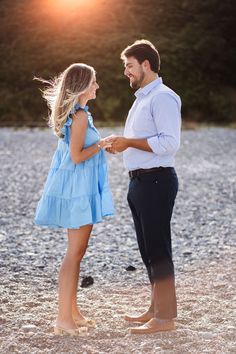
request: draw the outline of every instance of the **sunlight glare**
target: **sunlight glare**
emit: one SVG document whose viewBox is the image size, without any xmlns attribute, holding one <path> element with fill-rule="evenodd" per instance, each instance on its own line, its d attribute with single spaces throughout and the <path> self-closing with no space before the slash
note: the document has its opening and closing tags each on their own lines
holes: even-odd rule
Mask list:
<svg viewBox="0 0 236 354">
<path fill-rule="evenodd" d="M 89 0 L 57 0 L 58 6 L 70 8 L 73 8 L 83 4 L 89 3 Z"/>
<path fill-rule="evenodd" d="M 55 10 L 59 10 L 66 11 L 66 10 L 71 11 L 79 8 L 82 7 L 88 6 L 88 7 L 95 3 L 95 0 L 48 0 L 49 5 L 51 5 Z"/>
</svg>

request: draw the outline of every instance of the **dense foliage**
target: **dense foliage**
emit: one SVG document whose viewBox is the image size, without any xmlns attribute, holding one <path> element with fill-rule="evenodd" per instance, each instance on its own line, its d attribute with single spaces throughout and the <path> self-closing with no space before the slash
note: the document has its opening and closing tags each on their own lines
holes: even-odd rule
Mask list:
<svg viewBox="0 0 236 354">
<path fill-rule="evenodd" d="M 75 7 L 70 6 L 69 0 L 67 9 L 56 6 L 61 0 L 0 0 L 1 19 L 0 23 L 1 43 L 0 88 L 0 125 L 41 125 L 46 123 L 42 117 L 47 115 L 47 109 L 41 98 L 40 85 L 31 79 L 35 76 L 46 78 L 52 77 L 60 72 L 73 62 L 86 62 L 96 68 L 100 88 L 96 102 L 90 104 L 97 120 L 124 120 L 133 98 L 132 91 L 123 74 L 123 65 L 119 58 L 121 50 L 136 39 L 145 38 L 153 41 L 160 53 L 162 62 L 161 75 L 166 83 L 181 96 L 183 104 L 183 117 L 190 120 L 211 121 L 222 123 L 234 121 L 236 104 L 235 46 L 234 26 L 236 15 L 236 3 L 232 0 L 199 0 L 88 0 Z"/>
</svg>

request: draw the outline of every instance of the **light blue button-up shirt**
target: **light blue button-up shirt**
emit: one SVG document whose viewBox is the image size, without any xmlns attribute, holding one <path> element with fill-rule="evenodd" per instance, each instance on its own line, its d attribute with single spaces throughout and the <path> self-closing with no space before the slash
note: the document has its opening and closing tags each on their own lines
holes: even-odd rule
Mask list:
<svg viewBox="0 0 236 354">
<path fill-rule="evenodd" d="M 128 148 L 123 153 L 123 158 L 126 169 L 133 170 L 142 168 L 144 169 L 163 166 L 164 167 L 174 167 L 174 158 L 180 145 L 181 117 L 181 101 L 179 96 L 162 82 L 162 78 L 159 77 L 142 88 L 138 89 L 135 93 L 136 98 L 129 112 L 126 122 L 124 132 L 124 137 L 131 138 L 142 139 L 146 138 L 152 152 L 145 151 L 134 148 Z"/>
</svg>

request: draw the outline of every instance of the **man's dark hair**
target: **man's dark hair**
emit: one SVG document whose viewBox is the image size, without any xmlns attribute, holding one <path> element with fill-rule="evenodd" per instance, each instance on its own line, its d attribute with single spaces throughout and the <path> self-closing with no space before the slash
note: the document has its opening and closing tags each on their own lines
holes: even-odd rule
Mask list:
<svg viewBox="0 0 236 354">
<path fill-rule="evenodd" d="M 149 41 L 147 40 L 142 39 L 136 41 L 131 45 L 127 47 L 122 51 L 121 56 L 121 58 L 124 62 L 125 58 L 132 57 L 134 57 L 140 64 L 144 62 L 146 60 L 148 60 L 150 64 L 151 70 L 157 73 L 160 69 L 160 57 L 158 52 L 154 45 Z"/>
</svg>

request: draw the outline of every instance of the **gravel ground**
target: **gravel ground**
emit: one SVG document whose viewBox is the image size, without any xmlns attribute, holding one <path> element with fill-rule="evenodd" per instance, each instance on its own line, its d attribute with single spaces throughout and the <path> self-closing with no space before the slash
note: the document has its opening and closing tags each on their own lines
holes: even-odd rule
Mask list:
<svg viewBox="0 0 236 354">
<path fill-rule="evenodd" d="M 66 231 L 41 228 L 34 225 L 33 221 L 36 204 L 40 196 L 56 143 L 56 139 L 50 131 L 36 129 L 16 130 L 4 128 L 0 130 L 0 277 L 0 353 L 53 353 L 57 354 L 70 353 L 115 353 L 119 354 L 164 353 L 235 353 L 235 294 L 234 290 L 236 269 L 235 261 L 236 201 L 236 130 L 220 128 L 214 128 L 184 131 L 182 135 L 182 146 L 176 158 L 176 168 L 179 178 L 179 189 L 172 221 L 173 237 L 173 251 L 176 270 L 176 282 L 179 312 L 175 331 L 145 336 L 129 335 L 128 328 L 121 317 L 127 312 L 138 313 L 146 308 L 149 303 L 150 290 L 147 277 L 138 252 L 132 220 L 126 201 L 128 182 L 127 174 L 123 168 L 121 155 L 109 155 L 110 182 L 117 211 L 116 217 L 107 218 L 105 222 L 95 225 L 87 253 L 82 265 L 81 277 L 90 276 L 94 277 L 94 283 L 90 288 L 79 288 L 79 303 L 85 315 L 96 319 L 97 327 L 89 331 L 89 336 L 76 338 L 55 337 L 52 333 L 52 326 L 56 313 L 57 279 L 58 269 L 66 247 Z M 122 133 L 121 128 L 104 128 L 100 130 L 103 136 L 113 133 Z M 125 271 L 129 264 L 137 268 L 132 272 Z"/>
</svg>

